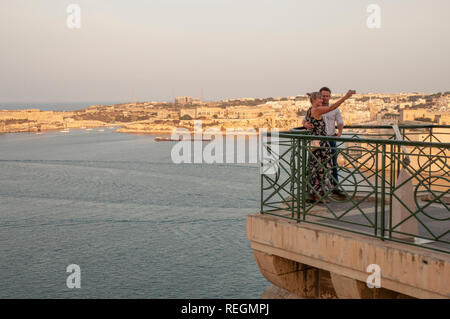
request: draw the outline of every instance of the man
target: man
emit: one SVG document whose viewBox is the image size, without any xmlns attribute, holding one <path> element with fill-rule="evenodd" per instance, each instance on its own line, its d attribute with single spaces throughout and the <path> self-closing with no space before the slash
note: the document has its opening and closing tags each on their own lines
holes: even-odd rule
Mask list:
<svg viewBox="0 0 450 319">
<path fill-rule="evenodd" d="M 325 123 L 326 131 L 328 136 L 335 136 L 339 137 L 342 135 L 344 124 L 339 108 L 336 109 L 328 113 L 322 115 L 323 119 Z M 338 181 L 337 162 L 336 141 L 329 141 L 330 143 L 332 155 L 333 169 L 332 174 L 335 180 L 332 181 L 335 187 L 337 185 L 335 181 Z M 331 95 L 331 90 L 327 87 L 322 87 L 319 92 L 322 94 L 323 106 L 329 106 L 329 102 Z M 346 195 L 338 189 L 334 187 L 332 193 L 341 197 L 346 197 Z M 313 128 L 313 124 L 304 120 L 303 121 L 303 125 L 309 130 Z M 336 134 L 335 124 L 337 124 L 338 129 L 338 133 Z"/>
</svg>

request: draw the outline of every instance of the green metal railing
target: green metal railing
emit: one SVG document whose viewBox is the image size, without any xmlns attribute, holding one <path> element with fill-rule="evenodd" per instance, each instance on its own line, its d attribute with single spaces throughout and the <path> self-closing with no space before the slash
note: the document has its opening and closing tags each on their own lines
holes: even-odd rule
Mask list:
<svg viewBox="0 0 450 319">
<path fill-rule="evenodd" d="M 341 137 L 312 136 L 308 130 L 296 129 L 276 135 L 266 134 L 267 142 L 262 145 L 266 153 L 273 157 L 270 161 L 271 172 L 261 170 L 261 213 L 274 215 L 304 223 L 311 223 L 371 236 L 384 240 L 390 240 L 420 246 L 450 254 L 450 144 L 442 141 L 450 141 L 450 125 L 400 126 L 399 130 L 403 140 L 398 140 L 391 126 L 346 126 Z M 324 166 L 323 161 L 318 160 L 325 173 L 321 175 L 321 180 L 323 193 L 314 192 L 308 176 L 311 172 L 310 161 L 316 157 L 316 147 L 310 147 L 313 140 L 335 141 L 338 147 L 334 148 L 338 157 L 338 180 L 333 179 L 332 168 Z M 337 185 L 334 189 L 340 190 L 346 197 L 336 196 L 324 185 L 325 177 L 335 181 Z M 309 203 L 311 192 L 316 194 L 321 203 Z M 267 167 L 267 162 L 261 165 Z"/>
</svg>

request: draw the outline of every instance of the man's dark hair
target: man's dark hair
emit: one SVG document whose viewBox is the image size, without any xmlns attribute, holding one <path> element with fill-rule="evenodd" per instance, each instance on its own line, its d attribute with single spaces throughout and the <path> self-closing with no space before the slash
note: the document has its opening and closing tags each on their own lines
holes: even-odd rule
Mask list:
<svg viewBox="0 0 450 319">
<path fill-rule="evenodd" d="M 327 87 L 323 87 L 318 91 L 321 93 L 323 92 L 321 91 L 326 91 L 330 93 L 331 95 L 331 90 Z"/>
</svg>

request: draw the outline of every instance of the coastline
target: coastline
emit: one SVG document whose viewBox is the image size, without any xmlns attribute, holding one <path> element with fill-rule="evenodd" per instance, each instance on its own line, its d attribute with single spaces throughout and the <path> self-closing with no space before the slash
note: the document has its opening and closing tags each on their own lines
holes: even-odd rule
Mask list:
<svg viewBox="0 0 450 319">
<path fill-rule="evenodd" d="M 141 134 L 171 134 L 178 129 L 188 131 L 192 133 L 196 130 L 202 130 L 203 134 L 209 129 L 213 128 L 225 135 L 227 131 L 231 130 L 236 134 L 250 135 L 259 134 L 259 129 L 266 129 L 277 128 L 281 130 L 287 130 L 293 127 L 298 127 L 303 117 L 296 116 L 282 118 L 269 114 L 263 116 L 239 118 L 231 117 L 213 118 L 203 117 L 187 119 L 181 119 L 156 109 L 130 105 L 116 106 L 94 105 L 86 109 L 75 111 L 42 111 L 38 109 L 14 110 L 0 110 L 0 133 L 34 133 L 50 131 L 77 129 L 92 129 L 109 127 L 113 126 L 117 128 L 116 132 L 120 133 Z M 212 131 L 211 134 L 219 134 Z M 201 120 L 200 124 L 196 121 Z"/>
<path fill-rule="evenodd" d="M 88 129 L 95 131 L 102 128 L 111 128 L 112 132 L 117 133 L 127 134 L 144 135 L 157 135 L 170 136 L 179 128 L 175 127 L 171 130 L 143 130 L 129 129 L 114 125 L 114 129 L 109 126 L 101 125 L 103 126 L 85 127 L 67 127 L 68 132 L 60 132 L 66 128 L 63 127 L 46 129 L 42 129 L 39 131 L 35 129 L 29 130 L 16 130 L 0 131 L 0 135 L 13 134 L 28 133 L 32 133 L 38 135 L 43 134 L 47 132 L 57 132 L 66 133 L 77 130 L 78 131 L 82 130 L 86 131 Z M 180 136 L 188 134 L 192 135 L 196 134 L 200 134 L 203 136 L 212 136 L 219 135 L 226 136 L 228 131 L 221 130 L 213 133 L 206 132 L 206 130 L 203 130 L 200 132 L 192 130 L 186 131 L 181 131 L 175 134 Z M 230 132 L 231 135 L 242 136 L 259 136 L 261 132 L 257 131 L 251 131 L 239 130 L 237 129 Z"/>
<path fill-rule="evenodd" d="M 170 131 L 168 130 L 147 130 L 143 131 L 137 130 L 131 130 L 120 128 L 114 132 L 127 134 L 148 135 L 163 135 L 170 136 L 178 129 L 176 128 Z M 191 134 L 189 135 L 200 134 L 203 136 L 210 136 L 219 135 L 226 136 L 228 132 L 224 131 L 218 131 L 213 134 L 208 133 L 204 130 L 201 132 L 197 132 L 191 130 L 184 132 L 180 132 L 176 135 Z M 251 136 L 253 135 L 258 136 L 260 135 L 259 131 L 257 132 L 234 131 L 233 130 L 232 135 L 243 136 Z"/>
</svg>

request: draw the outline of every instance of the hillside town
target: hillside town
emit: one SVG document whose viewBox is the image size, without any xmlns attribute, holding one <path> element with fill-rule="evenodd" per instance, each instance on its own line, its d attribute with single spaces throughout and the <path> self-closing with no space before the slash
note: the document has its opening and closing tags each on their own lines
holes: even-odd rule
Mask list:
<svg viewBox="0 0 450 319">
<path fill-rule="evenodd" d="M 0 133 L 31 132 L 40 132 L 51 130 L 90 129 L 97 127 L 118 127 L 117 132 L 150 134 L 157 133 L 170 133 L 176 128 L 193 129 L 194 120 L 202 120 L 202 128 L 215 127 L 223 131 L 227 129 L 242 129 L 277 128 L 281 130 L 288 130 L 294 127 L 302 126 L 302 120 L 311 105 L 306 95 L 284 97 L 230 99 L 206 102 L 189 96 L 176 97 L 173 102 L 140 102 L 106 105 L 92 105 L 84 109 L 73 111 L 44 111 L 32 108 L 23 110 L 3 110 L 0 103 Z M 345 102 L 340 108 L 345 125 L 424 124 L 450 125 L 450 92 L 440 92 L 434 94 L 412 93 L 386 94 L 357 94 Z M 339 98 L 343 95 L 333 94 L 332 99 Z"/>
</svg>

